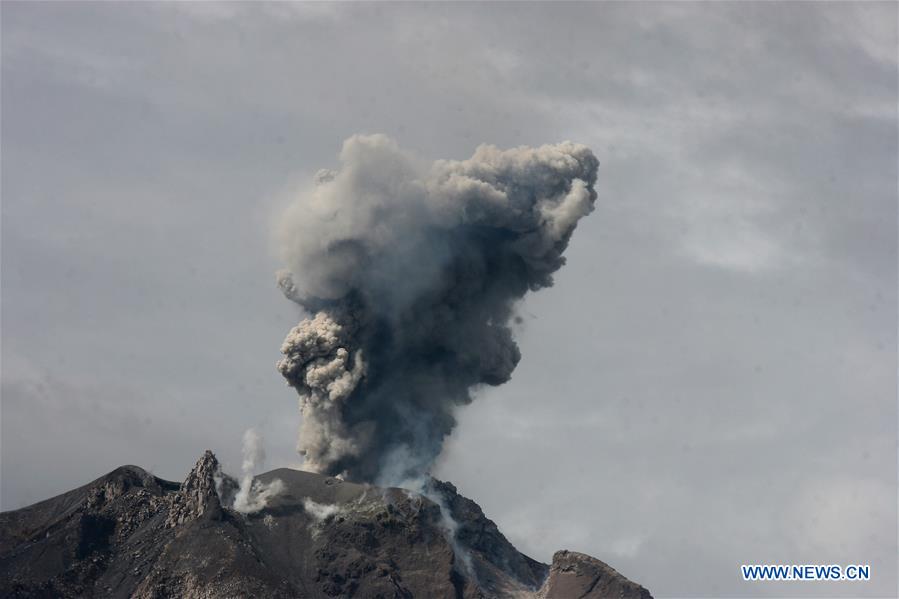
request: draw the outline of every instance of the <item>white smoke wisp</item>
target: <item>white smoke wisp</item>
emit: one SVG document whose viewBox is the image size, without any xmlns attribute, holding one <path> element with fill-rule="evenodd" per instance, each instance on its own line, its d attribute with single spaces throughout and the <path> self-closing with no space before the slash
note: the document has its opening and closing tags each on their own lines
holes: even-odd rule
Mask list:
<svg viewBox="0 0 899 599">
<path fill-rule="evenodd" d="M 302 422 L 298 444 L 308 470 L 365 481 L 384 479 L 384 471 L 392 468 L 391 477 L 398 481 L 426 474 L 455 424 L 455 409 L 472 401 L 472 389 L 482 385 L 499 385 L 509 380 L 521 356 L 510 327 L 516 303 L 529 292 L 553 285 L 553 274 L 565 264 L 564 252 L 580 219 L 593 211 L 598 161 L 587 147 L 571 142 L 506 150 L 483 144 L 469 160 L 422 161 L 384 135 L 358 136 L 347 139 L 339 155 L 339 169 L 318 172 L 312 187 L 298 196 L 279 221 L 277 237 L 286 270 L 278 274 L 278 283 L 286 297 L 302 306 L 310 316 L 290 331 L 282 346 L 278 369 L 299 395 Z M 406 455 L 398 471 L 396 455 Z"/>
<path fill-rule="evenodd" d="M 262 437 L 255 428 L 250 428 L 243 434 L 243 451 L 242 474 L 238 490 L 234 499 L 233 507 L 236 511 L 246 514 L 258 512 L 265 508 L 271 499 L 282 492 L 284 488 L 283 481 L 276 479 L 267 484 L 254 480 L 254 474 L 263 467 L 265 459 L 264 443 Z"/>
<path fill-rule="evenodd" d="M 263 438 L 255 428 L 250 428 L 245 431 L 243 436 L 242 453 L 243 458 L 242 465 L 242 472 L 244 475 L 251 474 L 258 468 L 263 468 L 266 457 Z"/>
<path fill-rule="evenodd" d="M 340 505 L 332 504 L 325 504 L 319 503 L 307 497 L 303 499 L 303 507 L 306 513 L 310 515 L 317 523 L 321 523 L 328 518 L 337 514 L 341 511 Z"/>
<path fill-rule="evenodd" d="M 476 573 L 473 564 L 470 550 L 459 542 L 458 533 L 459 525 L 453 516 L 449 507 L 446 502 L 445 498 L 437 493 L 430 491 L 425 491 L 424 495 L 437 504 L 440 510 L 441 518 L 441 525 L 445 536 L 452 546 L 455 555 L 460 557 L 461 562 L 462 574 L 464 574 L 473 580 L 477 579 Z"/>
<path fill-rule="evenodd" d="M 432 479 L 424 474 L 416 477 L 408 477 L 399 481 L 395 486 L 405 491 L 410 500 L 417 496 L 426 498 L 436 504 L 440 512 L 440 526 L 445 538 L 453 549 L 455 555 L 459 557 L 461 573 L 470 579 L 477 580 L 477 575 L 473 565 L 471 551 L 460 542 L 458 534 L 459 525 L 452 513 L 445 496 L 434 487 Z M 384 487 L 388 486 L 387 480 L 391 480 L 396 471 L 383 470 L 381 479 L 378 484 Z M 395 456 L 398 460 L 393 463 L 404 463 L 405 456 Z"/>
</svg>

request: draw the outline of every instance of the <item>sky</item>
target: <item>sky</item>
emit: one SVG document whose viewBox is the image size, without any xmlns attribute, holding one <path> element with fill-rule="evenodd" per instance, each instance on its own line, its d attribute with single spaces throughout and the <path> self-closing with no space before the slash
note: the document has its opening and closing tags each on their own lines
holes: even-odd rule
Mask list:
<svg viewBox="0 0 899 599">
<path fill-rule="evenodd" d="M 167 479 L 181 480 L 205 448 L 212 448 L 231 472 L 239 472 L 241 437 L 250 426 L 264 434 L 268 468 L 296 465 L 297 397 L 274 368 L 282 339 L 303 315 L 274 285 L 279 262 L 271 234 L 283 209 L 319 168 L 334 168 L 343 139 L 358 133 L 385 133 L 424 158 L 465 159 L 483 142 L 506 148 L 572 140 L 590 146 L 601 162 L 596 210 L 579 224 L 554 285 L 522 301 L 516 333 L 523 357 L 509 384 L 478 391 L 476 401 L 458 412 L 459 423 L 433 472 L 478 502 L 517 548 L 544 562 L 563 547 L 595 555 L 661 597 L 891 597 L 897 594 L 897 5 L 893 3 L 268 4 L 3 2 L 2 17 L 2 403 L 0 407 L 0 506 L 14 509 L 76 487 L 125 463 L 137 464 Z M 749 584 L 739 574 L 744 563 L 870 563 L 873 579 L 866 583 Z"/>
</svg>

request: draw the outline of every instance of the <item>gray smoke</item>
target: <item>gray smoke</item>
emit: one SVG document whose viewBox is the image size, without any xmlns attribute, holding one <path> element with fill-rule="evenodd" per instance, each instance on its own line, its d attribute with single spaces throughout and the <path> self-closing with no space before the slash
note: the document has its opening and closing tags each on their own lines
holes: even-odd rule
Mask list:
<svg viewBox="0 0 899 599">
<path fill-rule="evenodd" d="M 552 274 L 565 263 L 563 253 L 579 219 L 593 210 L 598 161 L 586 146 L 570 143 L 503 150 L 485 144 L 468 160 L 423 162 L 383 135 L 353 136 L 342 145 L 339 170 L 318 172 L 314 186 L 299 195 L 280 220 L 278 239 L 287 270 L 278 274 L 282 292 L 313 315 L 292 328 L 282 346 L 278 369 L 300 395 L 301 425 L 298 448 L 305 456 L 305 468 L 318 472 L 389 483 L 420 476 L 429 468 L 455 424 L 454 409 L 471 401 L 473 387 L 506 383 L 521 357 L 509 326 L 516 302 L 528 292 L 553 285 Z"/>
</svg>

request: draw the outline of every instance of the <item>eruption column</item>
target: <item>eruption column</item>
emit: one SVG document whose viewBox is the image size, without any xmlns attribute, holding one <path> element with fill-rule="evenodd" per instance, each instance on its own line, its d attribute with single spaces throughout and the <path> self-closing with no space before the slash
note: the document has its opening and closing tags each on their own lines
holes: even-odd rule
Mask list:
<svg viewBox="0 0 899 599">
<path fill-rule="evenodd" d="M 423 162 L 383 135 L 353 136 L 342 145 L 339 170 L 318 172 L 312 188 L 300 194 L 281 219 L 277 236 L 287 269 L 278 274 L 282 292 L 312 315 L 290 331 L 282 346 L 278 369 L 299 394 L 302 419 L 298 448 L 305 456 L 307 469 L 333 475 L 342 473 L 352 479 L 394 483 L 426 473 L 455 424 L 454 409 L 472 401 L 472 389 L 480 384 L 500 385 L 509 379 L 521 356 L 509 326 L 516 302 L 529 292 L 553 285 L 552 274 L 565 264 L 563 254 L 579 219 L 593 210 L 598 161 L 586 146 L 570 143 L 503 150 L 485 144 L 468 160 Z"/>
</svg>

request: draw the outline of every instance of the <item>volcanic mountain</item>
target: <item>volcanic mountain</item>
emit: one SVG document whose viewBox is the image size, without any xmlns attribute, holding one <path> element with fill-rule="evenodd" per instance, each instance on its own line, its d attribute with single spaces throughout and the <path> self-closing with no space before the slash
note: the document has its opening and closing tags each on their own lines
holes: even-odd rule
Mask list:
<svg viewBox="0 0 899 599">
<path fill-rule="evenodd" d="M 458 494 L 451 484 L 430 479 L 426 494 L 352 483 L 328 476 L 281 468 L 256 477 L 260 485 L 280 480 L 280 492 L 256 513 L 240 513 L 229 507 L 237 483 L 223 474 L 213 453 L 206 451 L 182 484 L 162 480 L 135 466 L 123 466 L 85 486 L 22 509 L 0 513 L 0 597 L 113 597 L 147 599 L 182 598 L 319 598 L 342 597 L 387 598 L 519 598 L 548 599 L 585 598 L 652 599 L 648 591 L 597 559 L 570 551 L 557 551 L 550 566 L 519 553 L 474 502 Z"/>
</svg>

